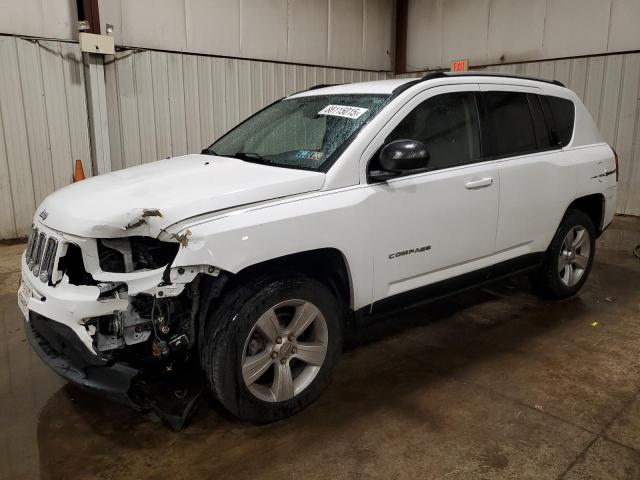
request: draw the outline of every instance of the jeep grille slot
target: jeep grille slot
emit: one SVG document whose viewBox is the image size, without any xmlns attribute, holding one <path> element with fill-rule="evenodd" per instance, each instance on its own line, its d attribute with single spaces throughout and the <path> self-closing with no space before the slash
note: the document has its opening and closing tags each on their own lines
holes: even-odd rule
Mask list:
<svg viewBox="0 0 640 480">
<path fill-rule="evenodd" d="M 25 257 L 28 267 L 33 273 L 37 277 L 43 282 L 47 282 L 52 278 L 58 246 L 58 240 L 53 237 L 49 237 L 43 232 L 39 232 L 38 228 L 32 227 L 25 253 Z"/>
<path fill-rule="evenodd" d="M 45 245 L 46 240 L 46 236 L 44 233 L 40 233 L 38 236 L 36 241 L 35 252 L 32 258 L 33 264 L 31 268 L 33 273 L 36 277 L 39 276 L 40 264 L 42 257 Z"/>
<path fill-rule="evenodd" d="M 42 261 L 40 267 L 40 273 L 39 277 L 41 281 L 48 282 L 52 277 L 56 254 L 58 245 L 58 241 L 54 237 L 49 237 L 47 242 Z"/>
<path fill-rule="evenodd" d="M 35 242 L 36 237 L 37 239 L 38 233 L 38 229 L 36 228 L 32 225 L 30 234 L 28 238 L 28 242 L 27 245 L 25 252 L 25 258 L 28 265 L 29 263 L 32 255 Z"/>
</svg>

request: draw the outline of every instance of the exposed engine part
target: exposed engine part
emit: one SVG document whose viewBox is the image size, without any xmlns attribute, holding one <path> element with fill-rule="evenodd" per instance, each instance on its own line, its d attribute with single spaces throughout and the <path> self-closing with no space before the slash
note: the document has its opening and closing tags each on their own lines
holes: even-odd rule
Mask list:
<svg viewBox="0 0 640 480">
<path fill-rule="evenodd" d="M 117 311 L 112 314 L 86 319 L 85 328 L 92 338 L 95 350 L 115 361 L 123 360 L 130 362 L 132 366 L 162 367 L 173 363 L 187 361 L 190 357 L 191 347 L 195 345 L 197 334 L 197 316 L 200 306 L 200 298 L 199 285 L 202 277 L 214 278 L 208 275 L 197 276 L 190 284 L 182 285 L 182 293 L 175 297 L 159 297 L 149 293 L 141 293 L 129 296 L 127 292 L 127 284 L 123 282 L 101 282 L 98 286 L 102 294 L 128 301 L 126 310 Z"/>
<path fill-rule="evenodd" d="M 152 344 L 152 355 L 155 357 L 161 357 L 167 355 L 170 351 L 167 345 L 167 342 L 156 339 L 155 339 Z"/>
<path fill-rule="evenodd" d="M 96 337 L 95 342 L 97 350 L 101 352 L 104 352 L 124 347 L 125 343 L 123 335 L 123 329 L 122 320 L 118 314 L 98 317 L 94 320 L 96 323 Z"/>
<path fill-rule="evenodd" d="M 130 303 L 128 310 L 119 314 L 122 320 L 123 326 L 123 332 L 124 340 L 127 345 L 132 345 L 144 342 L 148 340 L 152 333 L 152 326 L 150 318 L 142 318 L 139 313 L 134 310 Z"/>
<path fill-rule="evenodd" d="M 126 273 L 139 270 L 154 270 L 165 266 L 171 263 L 177 254 L 180 244 L 175 242 L 166 242 L 151 237 L 133 236 L 124 238 L 112 239 L 98 239 L 97 244 L 100 267 L 104 272 L 119 273 Z"/>
<path fill-rule="evenodd" d="M 170 282 L 176 284 L 184 284 L 189 283 L 200 273 L 204 273 L 216 277 L 220 274 L 220 269 L 217 268 L 210 265 L 191 265 L 189 266 L 183 266 L 171 268 L 170 273 Z"/>
<path fill-rule="evenodd" d="M 118 297 L 118 299 L 121 295 L 126 294 L 127 289 L 127 285 L 123 282 L 101 282 L 97 284 L 97 286 L 100 292 L 98 299 L 102 299 Z"/>
<path fill-rule="evenodd" d="M 188 335 L 182 334 L 172 338 L 168 343 L 171 350 L 175 351 L 188 346 L 189 344 L 189 340 L 187 336 Z"/>
<path fill-rule="evenodd" d="M 118 238 L 116 239 L 102 239 L 98 241 L 98 247 L 100 266 L 105 271 L 117 271 L 130 272 L 134 270 L 133 257 L 131 247 L 131 242 L 126 238 Z"/>
</svg>

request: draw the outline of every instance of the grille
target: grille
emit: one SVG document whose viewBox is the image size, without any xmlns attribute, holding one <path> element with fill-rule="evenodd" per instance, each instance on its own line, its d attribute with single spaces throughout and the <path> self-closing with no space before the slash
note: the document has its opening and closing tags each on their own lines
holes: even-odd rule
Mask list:
<svg viewBox="0 0 640 480">
<path fill-rule="evenodd" d="M 28 267 L 33 273 L 37 277 L 43 282 L 48 282 L 51 278 L 53 271 L 58 245 L 57 239 L 53 237 L 49 237 L 43 232 L 39 232 L 38 228 L 33 227 L 27 244 L 26 255 L 26 260 Z"/>
</svg>

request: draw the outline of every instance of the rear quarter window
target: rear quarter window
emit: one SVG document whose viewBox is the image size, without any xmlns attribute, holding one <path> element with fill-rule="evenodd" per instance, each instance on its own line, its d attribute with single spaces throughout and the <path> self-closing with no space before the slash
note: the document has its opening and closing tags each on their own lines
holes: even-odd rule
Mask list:
<svg viewBox="0 0 640 480">
<path fill-rule="evenodd" d="M 492 157 L 514 156 L 536 151 L 537 145 L 532 116 L 526 94 L 521 92 L 501 91 L 491 91 L 480 93 L 484 106 L 483 125 L 491 140 L 491 145 L 485 149 L 485 155 Z"/>
<path fill-rule="evenodd" d="M 541 96 L 540 99 L 550 132 L 552 139 L 552 143 L 558 146 L 563 147 L 567 145 L 571 140 L 573 135 L 575 120 L 575 106 L 573 102 L 563 98 L 551 96 Z"/>
</svg>

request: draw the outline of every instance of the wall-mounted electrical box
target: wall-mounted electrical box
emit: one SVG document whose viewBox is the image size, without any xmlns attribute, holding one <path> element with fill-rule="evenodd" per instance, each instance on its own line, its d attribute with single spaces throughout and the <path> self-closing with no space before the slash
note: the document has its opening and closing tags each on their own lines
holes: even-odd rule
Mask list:
<svg viewBox="0 0 640 480">
<path fill-rule="evenodd" d="M 115 50 L 114 39 L 112 36 L 95 34 L 80 32 L 79 35 L 79 42 L 81 50 L 84 52 L 109 55 L 115 55 Z"/>
</svg>

